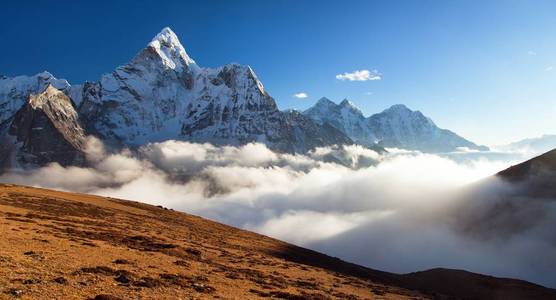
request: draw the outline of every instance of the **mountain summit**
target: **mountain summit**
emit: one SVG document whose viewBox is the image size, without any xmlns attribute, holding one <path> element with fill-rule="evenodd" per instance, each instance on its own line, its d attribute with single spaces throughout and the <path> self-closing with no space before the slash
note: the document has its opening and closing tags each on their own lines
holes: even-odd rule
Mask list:
<svg viewBox="0 0 556 300">
<path fill-rule="evenodd" d="M 448 130 L 437 127 L 434 122 L 419 111 L 413 111 L 402 104 L 394 105 L 380 113 L 372 115 L 366 118 L 358 108 L 350 101 L 346 99 L 337 104 L 326 98 L 322 98 L 314 105 L 303 113 L 320 124 L 328 123 L 343 132 L 358 143 L 369 146 L 377 144 L 384 147 L 391 147 L 428 152 L 451 152 L 463 147 L 475 150 L 489 150 L 484 146 L 479 146 L 467 140 Z"/>
<path fill-rule="evenodd" d="M 73 86 L 63 79 L 56 79 L 52 74 L 45 72 L 32 76 L 0 77 L 0 135 L 3 151 L 11 155 L 10 166 L 41 165 L 52 161 L 68 164 L 82 160 L 82 149 L 81 136 L 94 135 L 113 148 L 136 148 L 149 143 L 170 140 L 184 140 L 196 142 L 208 142 L 219 145 L 240 145 L 252 142 L 264 143 L 271 149 L 282 152 L 305 152 L 320 146 L 357 143 L 369 146 L 397 147 L 431 152 L 452 151 L 458 147 L 484 149 L 447 130 L 438 128 L 428 117 L 399 105 L 367 118 L 348 98 L 337 104 L 325 98 L 303 113 L 292 110 L 280 112 L 275 101 L 266 90 L 251 67 L 234 63 L 215 68 L 201 68 L 188 54 L 175 33 L 169 28 L 164 28 L 126 64 L 103 76 L 96 82 L 87 82 Z M 42 95 L 40 99 L 56 98 L 59 105 L 48 106 L 43 123 L 49 128 L 39 137 L 28 126 L 28 115 L 36 116 L 29 100 L 31 95 Z M 37 143 L 47 143 L 52 140 L 59 141 L 66 153 L 63 157 L 41 150 L 49 147 Z M 15 147 L 22 137 L 33 137 L 33 146 Z M 52 116 L 66 116 L 70 108 L 75 112 L 71 118 L 52 118 Z M 41 94 L 47 90 L 51 96 Z M 4 168 L 9 159 L 4 159 Z M 55 136 L 44 135 L 49 132 Z"/>
<path fill-rule="evenodd" d="M 344 133 L 356 142 L 368 146 L 372 146 L 378 141 L 367 125 L 365 117 L 359 109 L 350 101 L 346 99 L 342 101 L 339 105 L 324 96 L 312 107 L 302 113 L 314 120 L 317 123 L 321 125 L 328 124 Z"/>
<path fill-rule="evenodd" d="M 172 69 L 180 71 L 187 68 L 194 68 L 198 71 L 198 68 L 194 60 L 190 58 L 176 35 L 169 27 L 165 27 L 161 32 L 156 35 L 148 45 L 148 49 L 152 49 L 162 58 L 165 65 Z"/>
<path fill-rule="evenodd" d="M 472 150 L 487 151 L 488 147 L 477 145 L 449 130 L 440 128 L 428 117 L 424 115 L 419 111 L 414 111 L 401 104 L 394 105 L 380 113 L 372 115 L 367 119 L 369 126 L 379 139 L 379 144 L 385 147 L 392 147 L 423 151 L 424 152 L 446 152 L 455 151 L 461 148 L 467 148 Z"/>
<path fill-rule="evenodd" d="M 65 80 L 59 80 L 47 72 L 28 77 L 0 78 L 0 133 L 4 141 L 10 140 L 13 132 L 6 129 L 13 126 L 14 118 L 24 107 L 30 96 L 44 92 L 49 84 L 65 94 L 76 115 L 75 123 L 84 128 L 85 134 L 97 136 L 107 144 L 115 148 L 128 147 L 134 148 L 149 143 L 175 139 L 226 145 L 239 145 L 251 142 L 260 142 L 275 150 L 285 152 L 305 152 L 316 147 L 337 144 L 349 144 L 353 141 L 339 130 L 331 126 L 319 126 L 308 117 L 295 111 L 281 112 L 272 97 L 267 93 L 251 67 L 237 64 L 228 64 L 214 69 L 200 67 L 189 56 L 176 35 L 170 28 L 164 28 L 128 63 L 107 74 L 102 75 L 99 81 L 70 86 Z"/>
</svg>

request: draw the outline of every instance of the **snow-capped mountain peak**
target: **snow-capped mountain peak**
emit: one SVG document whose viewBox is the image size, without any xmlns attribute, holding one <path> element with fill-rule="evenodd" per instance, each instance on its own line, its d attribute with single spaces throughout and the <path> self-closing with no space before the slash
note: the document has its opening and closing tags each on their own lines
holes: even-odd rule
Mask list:
<svg viewBox="0 0 556 300">
<path fill-rule="evenodd" d="M 165 28 L 127 64 L 108 74 L 103 75 L 98 84 L 83 84 L 81 95 L 71 94 L 75 103 L 79 103 L 79 113 L 89 132 L 99 137 L 110 145 L 119 146 L 138 147 L 147 143 L 175 139 L 222 144 L 242 144 L 254 141 L 265 143 L 271 148 L 290 152 L 295 151 L 304 152 L 316 146 L 352 142 L 347 136 L 334 128 L 320 128 L 309 118 L 300 114 L 280 112 L 274 100 L 267 92 L 251 67 L 234 63 L 215 68 L 200 68 L 188 55 L 175 34 L 169 28 Z"/>
<path fill-rule="evenodd" d="M 401 148 L 426 152 L 447 152 L 454 151 L 462 147 L 478 150 L 488 150 L 487 147 L 477 145 L 448 130 L 440 128 L 428 117 L 424 115 L 419 111 L 414 111 L 402 104 L 396 104 L 380 113 L 371 116 L 367 118 L 368 125 L 380 141 L 380 145 L 387 147 Z"/>
<path fill-rule="evenodd" d="M 375 115 L 388 115 L 392 118 L 397 119 L 401 122 L 409 122 L 413 120 L 414 123 L 424 124 L 429 127 L 435 127 L 436 125 L 431 119 L 423 114 L 418 110 L 414 111 L 410 109 L 404 104 L 396 104 L 386 109 L 381 113 Z"/>
<path fill-rule="evenodd" d="M 353 102 L 346 98 L 344 99 L 340 102 L 340 106 L 344 106 L 357 108 Z"/>
<path fill-rule="evenodd" d="M 397 112 L 404 111 L 410 112 L 413 111 L 409 109 L 406 105 L 402 104 L 395 104 L 384 110 L 387 111 Z"/>
<path fill-rule="evenodd" d="M 147 48 L 154 50 L 163 61 L 164 65 L 179 72 L 185 69 L 191 69 L 196 71 L 199 69 L 194 60 L 190 58 L 185 49 L 174 32 L 169 27 L 165 27 L 162 31 L 155 36 L 149 44 Z"/>
<path fill-rule="evenodd" d="M 331 100 L 325 97 L 323 97 L 319 99 L 315 105 L 315 107 L 318 106 L 320 107 L 325 106 L 333 106 L 331 107 L 338 105 Z"/>
<path fill-rule="evenodd" d="M 368 146 L 376 144 L 386 147 L 393 147 L 430 152 L 438 152 L 453 151 L 460 147 L 467 147 L 471 149 L 489 150 L 485 147 L 476 145 L 448 130 L 438 128 L 432 120 L 424 115 L 419 111 L 414 111 L 402 104 L 393 105 L 379 113 L 366 118 L 353 102 L 346 99 L 337 104 L 324 97 L 303 113 L 319 124 L 327 123 L 346 134 L 355 141 Z"/>
<path fill-rule="evenodd" d="M 71 85 L 64 79 L 58 79 L 48 72 L 45 71 L 32 76 L 21 76 L 0 78 L 0 125 L 6 121 L 27 102 L 30 95 L 42 92 L 46 89 L 49 84 L 56 88 L 65 92 L 69 91 Z"/>
<path fill-rule="evenodd" d="M 369 131 L 364 117 L 361 111 L 349 100 L 345 99 L 339 104 L 338 104 L 323 96 L 315 105 L 303 112 L 303 113 L 311 118 L 320 125 L 327 123 L 346 134 L 355 141 L 369 146 L 374 145 L 375 141 L 373 134 Z"/>
<path fill-rule="evenodd" d="M 360 109 L 351 101 L 346 98 L 347 99 L 342 100 L 342 102 L 338 105 L 343 109 L 345 109 L 351 111 L 352 113 L 359 114 L 363 115 Z"/>
</svg>

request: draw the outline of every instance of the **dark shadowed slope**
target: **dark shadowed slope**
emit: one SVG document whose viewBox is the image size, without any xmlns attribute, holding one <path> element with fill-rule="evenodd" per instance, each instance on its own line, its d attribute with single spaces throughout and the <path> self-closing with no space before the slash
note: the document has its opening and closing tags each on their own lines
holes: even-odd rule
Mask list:
<svg viewBox="0 0 556 300">
<path fill-rule="evenodd" d="M 473 273 L 462 270 L 456 270 L 450 269 L 438 268 L 426 271 L 412 273 L 402 276 L 406 287 L 419 290 L 426 292 L 434 297 L 442 298 L 442 295 L 456 295 L 463 299 L 554 299 L 556 293 L 554 290 L 546 289 L 541 286 L 520 280 L 512 279 L 500 278 Z"/>
<path fill-rule="evenodd" d="M 554 210 L 550 208 L 550 204 L 556 201 L 556 149 L 544 154 L 508 168 L 490 177 L 476 183 L 466 188 L 457 209 L 459 221 L 458 225 L 460 229 L 476 236 L 485 237 L 507 237 L 527 231 L 546 220 L 554 222 L 552 214 Z"/>
<path fill-rule="evenodd" d="M 370 269 L 260 235 L 164 208 L 123 200 L 10 185 L 0 185 L 0 288 L 0 298 L 53 299 L 86 299 L 108 295 L 115 297 L 103 299 L 188 299 L 245 299 L 269 297 L 281 299 L 419 299 L 435 298 L 456 299 L 556 299 L 552 290 L 522 281 L 501 279 L 453 270 L 435 270 L 405 275 L 399 275 Z"/>
<path fill-rule="evenodd" d="M 513 184 L 521 186 L 522 192 L 526 193 L 530 196 L 556 198 L 556 149 L 554 149 L 520 164 L 511 167 L 498 173 L 497 177 Z"/>
</svg>

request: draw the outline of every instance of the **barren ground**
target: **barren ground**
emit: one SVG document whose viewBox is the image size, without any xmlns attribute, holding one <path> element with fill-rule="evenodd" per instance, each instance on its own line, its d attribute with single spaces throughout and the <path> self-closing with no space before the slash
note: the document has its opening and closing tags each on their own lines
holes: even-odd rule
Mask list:
<svg viewBox="0 0 556 300">
<path fill-rule="evenodd" d="M 0 299 L 244 299 L 268 298 L 283 299 L 556 299 L 556 293 L 552 290 L 520 280 L 504 279 L 462 271 L 443 269 L 400 275 L 370 269 L 260 235 L 164 208 L 130 201 L 27 187 L 0 184 Z"/>
</svg>

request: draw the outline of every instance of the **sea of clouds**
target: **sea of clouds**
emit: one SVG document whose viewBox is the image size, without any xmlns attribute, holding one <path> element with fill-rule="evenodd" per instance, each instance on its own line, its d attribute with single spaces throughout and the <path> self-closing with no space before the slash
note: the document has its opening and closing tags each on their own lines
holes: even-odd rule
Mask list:
<svg viewBox="0 0 556 300">
<path fill-rule="evenodd" d="M 409 272 L 437 267 L 456 268 L 500 276 L 521 278 L 556 288 L 556 221 L 556 201 L 529 201 L 525 199 L 505 199 L 499 195 L 512 188 L 495 179 L 485 179 L 524 158 L 500 153 L 475 153 L 463 149 L 457 153 L 435 155 L 394 149 L 381 153 L 359 146 L 322 147 L 303 155 L 275 153 L 262 144 L 253 143 L 238 147 L 171 141 L 146 145 L 133 152 L 107 153 L 99 141 L 91 138 L 88 149 L 89 167 L 65 167 L 55 164 L 31 171 L 13 171 L 0 176 L 0 181 L 135 200 L 157 205 L 161 205 L 274 237 L 374 268 L 395 272 Z M 498 212 L 500 205 L 512 208 Z"/>
</svg>

